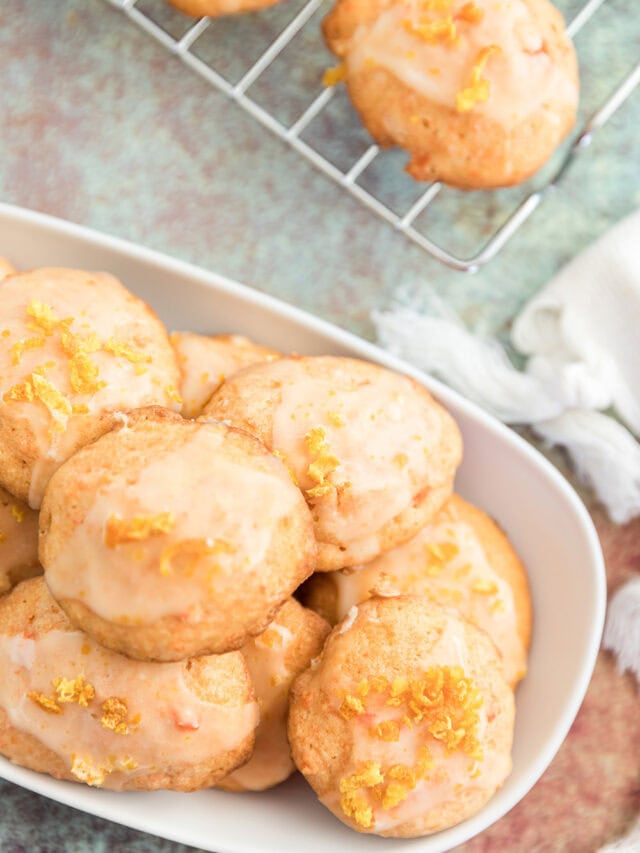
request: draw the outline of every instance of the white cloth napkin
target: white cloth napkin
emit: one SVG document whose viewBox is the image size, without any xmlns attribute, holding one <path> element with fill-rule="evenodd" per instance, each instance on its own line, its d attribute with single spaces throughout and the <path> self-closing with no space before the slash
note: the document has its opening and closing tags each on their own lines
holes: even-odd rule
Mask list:
<svg viewBox="0 0 640 853">
<path fill-rule="evenodd" d="M 618 667 L 621 672 L 631 671 L 640 683 L 640 576 L 633 578 L 614 594 L 609 604 L 603 642 L 603 647 L 614 652 L 617 657 Z"/>
<path fill-rule="evenodd" d="M 549 445 L 564 446 L 580 479 L 592 488 L 615 522 L 623 523 L 640 513 L 640 444 L 634 436 L 640 436 L 640 209 L 609 231 L 604 237 L 569 263 L 526 306 L 513 325 L 511 339 L 515 351 L 527 358 L 523 372 L 515 369 L 499 341 L 471 333 L 436 296 L 427 297 L 427 312 L 405 304 L 373 315 L 380 344 L 451 385 L 509 424 L 529 424 Z"/>
</svg>

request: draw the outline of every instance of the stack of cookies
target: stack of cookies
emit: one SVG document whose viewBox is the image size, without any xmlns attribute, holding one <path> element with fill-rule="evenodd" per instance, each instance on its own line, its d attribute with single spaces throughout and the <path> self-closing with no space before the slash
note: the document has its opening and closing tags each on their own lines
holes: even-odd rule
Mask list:
<svg viewBox="0 0 640 853">
<path fill-rule="evenodd" d="M 262 790 L 283 781 L 298 767 L 329 809 L 357 831 L 396 836 L 419 836 L 452 825 L 478 811 L 510 772 L 514 712 L 513 687 L 525 673 L 531 616 L 525 571 L 506 538 L 489 518 L 451 492 L 462 449 L 460 432 L 450 416 L 419 383 L 376 365 L 342 357 L 287 357 L 235 335 L 210 338 L 188 333 L 169 335 L 152 310 L 108 274 L 47 269 L 6 275 L 0 282 L 0 593 L 0 752 L 21 765 L 62 778 L 117 790 L 166 788 L 188 791 L 215 786 L 231 791 Z"/>
</svg>

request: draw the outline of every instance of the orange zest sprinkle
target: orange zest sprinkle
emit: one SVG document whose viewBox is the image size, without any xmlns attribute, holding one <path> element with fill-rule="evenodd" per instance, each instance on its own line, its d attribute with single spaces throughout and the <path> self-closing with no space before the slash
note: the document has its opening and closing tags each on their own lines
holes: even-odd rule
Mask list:
<svg viewBox="0 0 640 853">
<path fill-rule="evenodd" d="M 13 386 L 4 394 L 3 399 L 24 402 L 32 402 L 38 400 L 48 408 L 52 415 L 60 415 L 67 418 L 72 412 L 71 405 L 67 399 L 55 386 L 34 370 L 23 382 Z"/>
<path fill-rule="evenodd" d="M 365 712 L 365 707 L 362 700 L 349 694 L 347 694 L 344 698 L 339 710 L 340 715 L 345 719 L 350 719 Z"/>
<path fill-rule="evenodd" d="M 164 390 L 168 398 L 173 401 L 179 404 L 183 403 L 182 397 L 175 386 L 173 384 L 169 384 L 165 386 Z"/>
<path fill-rule="evenodd" d="M 34 396 L 33 385 L 30 380 L 26 380 L 25 382 L 14 385 L 8 391 L 4 393 L 3 398 L 6 402 L 12 400 L 22 402 L 30 402 L 34 400 Z"/>
<path fill-rule="evenodd" d="M 473 109 L 476 104 L 487 102 L 490 96 L 491 82 L 482 75 L 489 58 L 502 52 L 498 45 L 490 45 L 483 48 L 478 54 L 472 67 L 469 80 L 466 86 L 456 94 L 456 108 L 458 112 L 468 112 Z"/>
<path fill-rule="evenodd" d="M 402 782 L 412 788 L 415 787 L 416 779 L 414 772 L 409 768 L 401 764 L 392 766 L 388 769 L 385 775 L 388 778 Z"/>
<path fill-rule="evenodd" d="M 10 511 L 12 516 L 18 523 L 22 523 L 24 521 L 25 511 L 24 509 L 18 506 L 14 502 L 10 506 Z"/>
<path fill-rule="evenodd" d="M 424 745 L 419 749 L 418 756 L 418 761 L 415 769 L 419 778 L 424 778 L 431 769 L 433 769 L 434 764 L 431 753 L 428 746 Z"/>
<path fill-rule="evenodd" d="M 136 516 L 131 519 L 123 519 L 116 515 L 111 515 L 107 521 L 105 528 L 105 543 L 108 548 L 114 548 L 121 544 L 148 539 L 153 536 L 169 533 L 175 527 L 175 515 L 171 512 L 162 512 L 152 516 Z"/>
<path fill-rule="evenodd" d="M 483 20 L 484 14 L 484 10 L 480 8 L 473 2 L 466 2 L 455 14 L 455 19 L 471 24 L 476 24 Z"/>
<path fill-rule="evenodd" d="M 201 560 L 214 557 L 223 554 L 233 553 L 236 549 L 230 544 L 221 539 L 209 540 L 198 538 L 180 540 L 171 544 L 164 548 L 160 558 L 160 573 L 165 576 L 171 575 L 176 567 L 185 575 L 190 576 L 196 569 L 198 564 Z"/>
<path fill-rule="evenodd" d="M 64 351 L 69 357 L 73 357 L 81 353 L 85 355 L 91 354 L 96 352 L 100 349 L 101 345 L 99 338 L 94 334 L 90 334 L 86 336 L 76 335 L 70 331 L 70 326 L 73 321 L 73 317 L 59 322 L 58 326 L 60 333 L 60 339 Z"/>
<path fill-rule="evenodd" d="M 362 788 L 371 788 L 385 781 L 381 769 L 381 765 L 377 762 L 371 761 L 367 761 L 360 764 L 357 768 L 355 773 L 350 776 L 343 777 L 340 781 L 339 787 L 340 793 L 347 793 L 354 792 Z"/>
<path fill-rule="evenodd" d="M 98 381 L 98 367 L 89 359 L 89 355 L 98 351 L 101 346 L 99 338 L 94 334 L 83 336 L 76 335 L 70 331 L 71 320 L 62 320 L 59 325 L 62 346 L 69 359 L 70 381 L 72 389 L 77 393 L 92 395 L 107 384 L 102 381 Z"/>
<path fill-rule="evenodd" d="M 484 595 L 495 595 L 499 591 L 497 583 L 484 579 L 480 579 L 472 582 L 471 588 L 473 592 Z"/>
<path fill-rule="evenodd" d="M 134 364 L 147 363 L 151 363 L 152 360 L 150 356 L 135 349 L 126 343 L 117 340 L 113 338 L 109 338 L 104 344 L 105 351 L 115 356 L 122 357 Z"/>
<path fill-rule="evenodd" d="M 458 22 L 473 25 L 477 24 L 483 19 L 484 13 L 474 2 L 466 2 L 459 10 L 454 10 L 452 0 L 424 0 L 419 6 L 417 19 L 403 21 L 404 28 L 413 35 L 430 44 L 456 45 L 459 41 Z"/>
<path fill-rule="evenodd" d="M 401 696 L 406 692 L 409 682 L 407 678 L 403 677 L 396 677 L 391 684 L 390 692 L 390 696 L 394 698 Z"/>
<path fill-rule="evenodd" d="M 366 697 L 369 693 L 370 687 L 369 683 L 367 679 L 363 679 L 359 684 L 357 688 L 357 692 L 358 692 L 360 696 Z"/>
<path fill-rule="evenodd" d="M 88 707 L 88 705 L 95 697 L 95 689 L 91 684 L 85 681 L 83 675 L 73 679 L 67 679 L 63 677 L 58 677 L 52 682 L 57 702 L 61 703 L 76 703 L 83 707 Z"/>
<path fill-rule="evenodd" d="M 332 491 L 333 486 L 327 479 L 328 475 L 337 469 L 340 464 L 339 459 L 330 452 L 324 428 L 320 427 L 313 427 L 305 436 L 305 442 L 310 453 L 315 457 L 308 467 L 307 474 L 318 485 L 305 491 L 309 497 L 323 497 Z"/>
<path fill-rule="evenodd" d="M 382 801 L 382 805 L 383 809 L 392 809 L 407 798 L 411 790 L 409 786 L 400 782 L 391 781 L 388 785 L 385 791 Z"/>
<path fill-rule="evenodd" d="M 62 709 L 58 704 L 54 698 L 49 697 L 42 693 L 33 691 L 28 694 L 28 698 L 36 704 L 43 710 L 48 713 L 57 714 L 62 714 Z"/>
<path fill-rule="evenodd" d="M 370 730 L 371 734 L 378 739 L 388 742 L 394 742 L 399 740 L 400 730 L 398 723 L 392 720 L 388 720 L 379 723 Z"/>
<path fill-rule="evenodd" d="M 18 363 L 24 349 L 40 346 L 44 343 L 46 337 L 51 336 L 55 331 L 59 332 L 62 349 L 69 358 L 70 382 L 73 391 L 79 394 L 94 394 L 107 384 L 98 380 L 98 367 L 89 359 L 89 355 L 102 349 L 111 354 L 125 358 L 137 366 L 136 373 L 143 372 L 147 368 L 141 368 L 141 363 L 151 363 L 151 357 L 135 349 L 127 343 L 111 338 L 103 344 L 97 334 L 77 335 L 71 331 L 72 317 L 60 320 L 50 305 L 33 300 L 25 311 L 32 320 L 27 327 L 39 333 L 38 337 L 20 341 L 12 348 L 14 363 Z M 82 327 L 90 327 L 85 322 Z M 170 392 L 171 399 L 176 399 Z"/>
<path fill-rule="evenodd" d="M 373 810 L 364 797 L 351 793 L 346 793 L 341 798 L 340 805 L 345 815 L 354 819 L 356 823 L 366 829 L 370 829 L 373 825 Z"/>
<path fill-rule="evenodd" d="M 325 69 L 322 78 L 322 84 L 326 87 L 331 87 L 335 86 L 346 79 L 347 73 L 344 63 L 339 64 L 339 65 Z"/>
<path fill-rule="evenodd" d="M 468 575 L 471 571 L 472 567 L 471 563 L 465 563 L 456 570 L 454 576 L 459 579 L 464 577 Z"/>
<path fill-rule="evenodd" d="M 72 389 L 77 393 L 91 395 L 107 385 L 105 381 L 98 381 L 99 369 L 88 357 L 84 352 L 77 352 L 70 360 L 69 364 L 70 374 L 70 381 Z"/>
<path fill-rule="evenodd" d="M 110 771 L 108 767 L 103 767 L 95 764 L 90 756 L 80 756 L 73 754 L 70 771 L 75 778 L 91 786 L 101 786 Z"/>
<path fill-rule="evenodd" d="M 385 810 L 393 809 L 407 798 L 409 794 L 434 766 L 429 748 L 423 745 L 418 749 L 418 761 L 412 769 L 400 763 L 383 770 L 379 762 L 367 761 L 357 765 L 355 773 L 342 777 L 338 788 L 342 796 L 340 804 L 344 813 L 366 829 L 374 825 L 374 806 L 379 805 Z M 478 765 L 476 761 L 470 766 L 469 772 Z"/>
<path fill-rule="evenodd" d="M 128 707 L 126 701 L 116 697 L 110 697 L 102 703 L 102 715 L 100 721 L 103 727 L 116 733 L 124 735 L 129 734 L 128 717 Z"/>
<path fill-rule="evenodd" d="M 51 306 L 36 300 L 32 300 L 26 310 L 27 315 L 33 319 L 34 323 L 30 324 L 43 331 L 46 336 L 50 336 L 58 325 L 59 321 Z"/>
<path fill-rule="evenodd" d="M 476 761 L 470 766 L 469 771 L 470 778 L 478 778 L 481 774 L 480 764 Z"/>
<path fill-rule="evenodd" d="M 441 742 L 449 753 L 459 749 L 477 760 L 482 757 L 477 734 L 479 722 L 478 709 L 482 706 L 483 698 L 471 679 L 466 677 L 461 667 L 437 666 L 428 669 L 421 678 L 410 679 L 398 678 L 390 683 L 385 677 L 375 676 L 368 678 L 369 693 L 364 693 L 359 685 L 358 690 L 362 699 L 355 700 L 360 704 L 357 713 L 365 713 L 374 694 L 386 694 L 385 706 L 398 708 L 402 709 L 402 717 L 394 722 L 399 726 L 409 721 L 424 728 L 433 738 Z M 345 705 L 344 701 L 339 711 L 343 715 Z M 379 723 L 379 727 L 384 731 L 384 723 Z"/>
<path fill-rule="evenodd" d="M 455 0 L 422 0 L 421 7 L 424 12 L 430 12 L 434 11 L 443 13 L 449 11 L 454 1 Z"/>
<path fill-rule="evenodd" d="M 430 44 L 455 44 L 458 39 L 457 27 L 452 15 L 446 17 L 434 20 L 427 20 L 423 19 L 417 22 L 409 20 L 402 21 L 404 28 L 411 34 Z"/>
<path fill-rule="evenodd" d="M 387 694 L 386 706 L 398 699 L 406 713 L 397 720 L 384 719 L 368 731 L 375 737 L 389 741 L 398 741 L 402 725 L 419 725 L 421 738 L 427 735 L 441 744 L 448 754 L 458 750 L 473 759 L 468 769 L 472 779 L 479 774 L 478 762 L 483 757 L 477 735 L 479 724 L 478 708 L 482 705 L 482 697 L 472 680 L 466 677 L 461 667 L 437 666 L 429 668 L 420 678 L 397 678 L 390 682 L 384 677 L 374 676 L 364 680 L 370 689 L 364 690 L 362 681 L 357 690 L 363 698 L 355 700 L 365 713 L 375 713 L 376 707 L 367 707 L 372 701 L 379 708 L 381 698 L 375 698 L 375 694 Z M 362 827 L 368 829 L 375 824 L 375 809 L 392 810 L 405 801 L 420 780 L 428 777 L 438 781 L 432 773 L 434 762 L 428 745 L 424 743 L 418 749 L 415 766 L 411 767 L 401 764 L 396 764 L 384 769 L 378 761 L 366 761 L 356 766 L 354 774 L 342 776 L 339 786 L 341 797 L 340 805 L 344 813 Z"/>
<path fill-rule="evenodd" d="M 96 764 L 94 760 L 91 756 L 83 756 L 72 754 L 71 774 L 79 780 L 91 786 L 101 786 L 109 774 L 115 770 L 122 771 L 133 771 L 138 768 L 138 764 L 134 759 L 129 756 L 118 757 L 110 755 L 104 764 Z"/>
<path fill-rule="evenodd" d="M 447 564 L 459 554 L 459 548 L 454 542 L 444 542 L 440 543 L 426 543 L 425 547 L 428 557 L 428 563 L 426 571 L 428 576 L 435 576 L 439 574 L 446 568 Z"/>
<path fill-rule="evenodd" d="M 33 337 L 24 339 L 16 342 L 10 349 L 12 357 L 12 365 L 18 365 L 25 350 L 37 348 L 43 346 L 45 342 L 45 336 L 41 336 L 39 337 Z"/>
<path fill-rule="evenodd" d="M 374 676 L 370 678 L 369 677 L 368 682 L 370 689 L 373 693 L 384 693 L 389 687 L 389 683 L 388 679 L 384 676 Z"/>
<path fill-rule="evenodd" d="M 254 642 L 268 648 L 273 648 L 277 645 L 283 645 L 283 637 L 278 631 L 273 628 L 268 628 L 257 637 L 255 638 Z"/>
<path fill-rule="evenodd" d="M 394 456 L 393 461 L 399 468 L 403 468 L 407 466 L 408 460 L 408 456 L 404 453 L 399 453 Z"/>
</svg>

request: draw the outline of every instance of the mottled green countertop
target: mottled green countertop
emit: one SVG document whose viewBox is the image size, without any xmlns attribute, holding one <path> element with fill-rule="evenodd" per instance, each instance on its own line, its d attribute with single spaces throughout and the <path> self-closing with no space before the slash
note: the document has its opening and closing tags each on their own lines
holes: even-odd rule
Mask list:
<svg viewBox="0 0 640 853">
<path fill-rule="evenodd" d="M 640 92 L 635 93 L 576 160 L 562 182 L 495 260 L 474 276 L 448 270 L 363 207 L 102 0 L 4 0 L 0 5 L 0 199 L 56 215 L 160 250 L 235 278 L 368 337 L 372 336 L 371 309 L 389 306 L 403 288 L 432 287 L 472 325 L 503 335 L 521 306 L 563 263 L 640 203 Z M 180 850 L 178 846 L 83 815 L 5 783 L 0 783 L 0 849 L 5 850 Z M 640 18 L 635 0 L 608 0 L 576 38 L 583 78 L 582 117 L 593 111 L 640 57 Z M 475 251 L 524 192 L 517 189 L 490 194 L 444 191 L 425 215 L 432 236 L 464 254 Z M 275 114 L 289 119 L 319 91 L 319 71 L 331 61 L 317 37 L 316 17 L 302 35 L 299 49 L 286 56 L 289 70 L 261 80 L 256 93 Z M 198 49 L 205 61 L 214 56 L 234 80 L 300 2 L 289 0 L 282 6 L 256 16 L 224 21 L 207 30 Z M 366 137 L 350 117 L 342 92 L 337 94 L 331 111 L 315 132 L 319 146 L 330 141 L 340 166 L 366 147 Z M 407 199 L 414 190 L 401 175 L 403 156 L 395 152 L 381 159 L 380 173 L 371 177 L 390 199 Z M 509 844 L 509 850 L 589 850 L 538 830 L 525 845 Z M 187 28 L 186 18 L 165 10 L 160 0 L 140 0 L 140 5 L 179 35 Z M 623 807 L 592 836 L 601 840 L 625 823 L 630 794 Z M 559 3 L 569 18 L 584 4 L 578 0 Z M 473 850 L 508 849 L 479 842 Z M 12 256 L 0 233 L 0 254 Z"/>
</svg>

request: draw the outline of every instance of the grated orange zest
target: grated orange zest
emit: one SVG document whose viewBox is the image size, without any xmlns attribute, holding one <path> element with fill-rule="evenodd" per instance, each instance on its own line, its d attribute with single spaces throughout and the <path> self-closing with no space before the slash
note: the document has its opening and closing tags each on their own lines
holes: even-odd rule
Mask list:
<svg viewBox="0 0 640 853">
<path fill-rule="evenodd" d="M 108 548 L 114 548 L 121 544 L 145 540 L 153 536 L 169 533 L 175 527 L 175 515 L 171 512 L 162 512 L 151 516 L 139 515 L 129 519 L 124 519 L 114 514 L 109 517 L 105 526 L 105 543 Z"/>
<path fill-rule="evenodd" d="M 490 81 L 482 76 L 484 70 L 489 58 L 502 52 L 498 45 L 489 45 L 479 52 L 472 67 L 469 80 L 466 86 L 456 94 L 456 108 L 458 112 L 470 112 L 476 104 L 483 103 L 489 101 L 491 85 Z"/>
<path fill-rule="evenodd" d="M 337 85 L 346 79 L 347 73 L 346 67 L 344 63 L 339 64 L 339 65 L 325 69 L 322 78 L 322 84 L 326 87 L 332 87 Z"/>
</svg>

